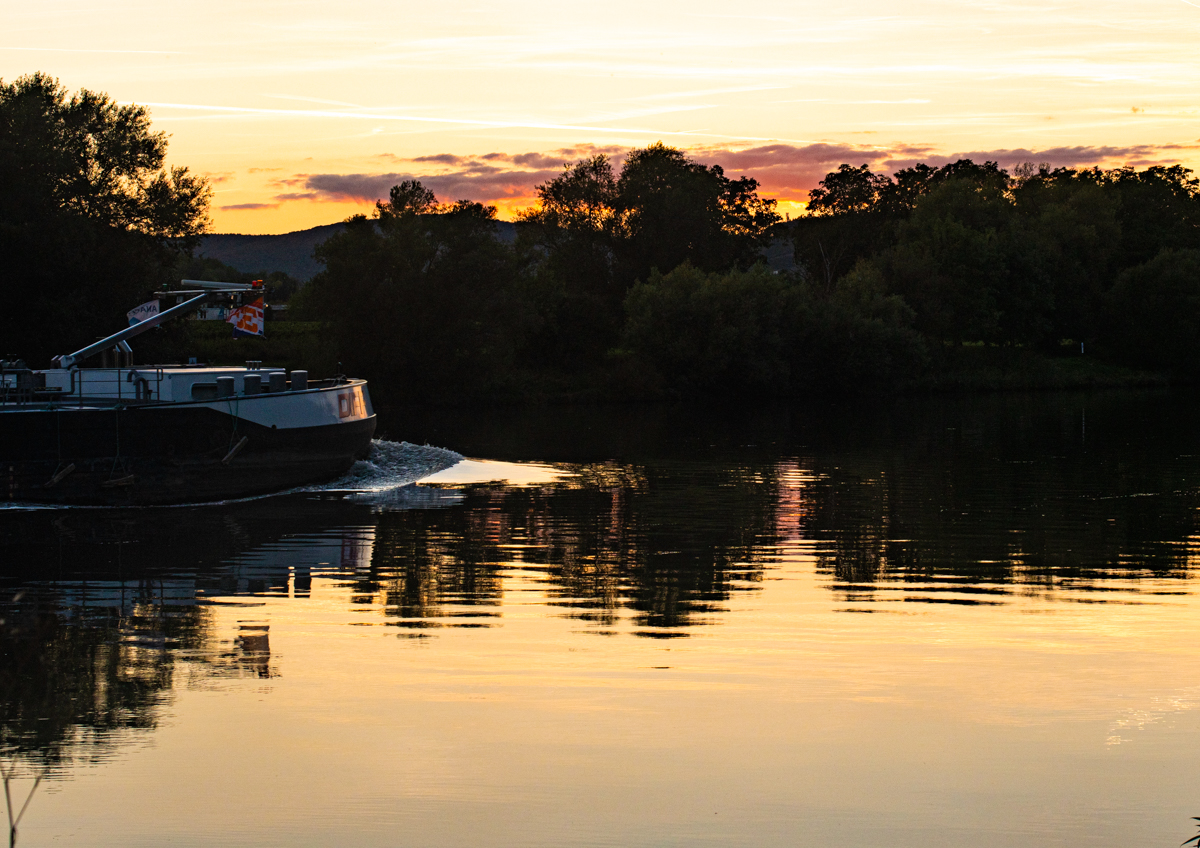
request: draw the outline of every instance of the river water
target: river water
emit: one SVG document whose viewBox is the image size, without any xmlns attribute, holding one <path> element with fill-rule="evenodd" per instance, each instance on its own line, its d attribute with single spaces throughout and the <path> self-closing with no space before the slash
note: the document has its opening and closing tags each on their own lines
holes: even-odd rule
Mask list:
<svg viewBox="0 0 1200 848">
<path fill-rule="evenodd" d="M 1200 806 L 1200 611 L 1196 593 L 1200 491 L 1200 397 L 1179 391 L 926 398 L 876 406 L 807 406 L 784 410 L 669 408 L 391 412 L 373 457 L 333 487 L 226 505 L 136 510 L 0 509 L 0 728 L 15 806 L 44 774 L 21 823 L 18 845 L 717 846 L 1176 846 L 1192 835 Z"/>
</svg>

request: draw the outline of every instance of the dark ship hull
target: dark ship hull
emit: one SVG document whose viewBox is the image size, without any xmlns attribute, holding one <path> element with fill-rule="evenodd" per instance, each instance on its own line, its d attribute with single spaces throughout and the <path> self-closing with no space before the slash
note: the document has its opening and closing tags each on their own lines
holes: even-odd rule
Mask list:
<svg viewBox="0 0 1200 848">
<path fill-rule="evenodd" d="M 203 502 L 253 496 L 336 478 L 368 454 L 377 419 L 367 403 L 350 407 L 356 414 L 339 419 L 336 410 L 337 388 L 332 388 L 333 412 L 327 415 L 297 415 L 297 410 L 275 409 L 283 401 L 319 401 L 325 390 L 311 390 L 301 394 L 315 397 L 256 397 L 253 403 L 233 403 L 85 406 L 30 404 L 0 412 L 0 500 L 32 503 L 124 506 Z"/>
</svg>

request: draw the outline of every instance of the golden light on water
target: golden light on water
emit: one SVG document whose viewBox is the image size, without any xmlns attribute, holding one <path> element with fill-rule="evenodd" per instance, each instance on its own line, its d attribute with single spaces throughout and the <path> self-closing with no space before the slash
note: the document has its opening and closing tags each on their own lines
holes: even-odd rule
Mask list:
<svg viewBox="0 0 1200 848">
<path fill-rule="evenodd" d="M 1138 416 L 1171 408 L 1148 395 L 1090 396 L 1085 444 L 1075 395 L 915 401 L 885 420 L 855 408 L 826 429 L 825 419 L 770 415 L 732 430 L 677 415 L 587 412 L 583 444 L 554 445 L 575 418 L 540 408 L 520 419 L 509 442 L 499 414 L 467 422 L 503 459 L 471 459 L 419 485 L 374 486 L 446 453 L 431 447 L 382 452 L 358 495 L 328 490 L 245 503 L 151 513 L 131 538 L 127 517 L 86 510 L 6 516 L 14 568 L 29 568 L 27 603 L 0 599 L 9 645 L 49 638 L 48 678 L 5 704 L 38 706 L 41 692 L 84 692 L 50 729 L 65 756 L 22 829 L 29 844 L 69 839 L 80 844 L 204 843 L 506 845 L 771 845 L 1163 843 L 1187 838 L 1199 770 L 1190 751 L 1200 728 L 1194 556 L 1197 458 L 1188 433 L 1170 426 L 1122 429 L 1134 398 Z M 18 754 L 29 774 L 39 755 L 31 746 Z"/>
<path fill-rule="evenodd" d="M 243 674 L 181 687 L 152 744 L 133 747 L 98 774 L 78 771 L 70 791 L 38 797 L 40 818 L 57 832 L 86 829 L 95 842 L 121 823 L 107 813 L 141 797 L 140 831 L 183 841 L 213 831 L 196 817 L 219 814 L 221 834 L 270 834 L 288 844 L 330 844 L 352 833 L 359 844 L 385 844 L 384 824 L 420 844 L 469 845 L 485 833 L 497 843 L 605 840 L 616 842 L 690 834 L 742 839 L 749 831 L 770 842 L 798 827 L 793 816 L 807 810 L 806 835 L 860 842 L 895 826 L 907 834 L 976 833 L 1087 834 L 1088 821 L 1068 821 L 1038 798 L 1075 799 L 1089 809 L 1111 798 L 1149 818 L 1170 815 L 1183 797 L 1146 788 L 1185 784 L 1192 768 L 1169 749 L 1200 728 L 1195 602 L 1192 596 L 1153 597 L 1154 585 L 1112 586 L 1102 606 L 1077 603 L 1084 596 L 1010 596 L 995 608 L 905 602 L 904 591 L 880 592 L 871 615 L 849 614 L 810 543 L 782 543 L 759 591 L 735 593 L 718 619 L 688 628 L 689 639 L 631 639 L 638 626 L 624 610 L 603 627 L 558 608 L 541 571 L 518 559 L 494 564 L 503 589 L 493 607 L 449 603 L 427 611 L 426 628 L 398 627 L 387 583 L 365 595 L 342 577 L 315 577 L 309 590 L 211 606 L 210 631 L 233 645 L 252 615 L 258 632 L 269 629 L 269 661 L 245 665 Z M 337 559 L 347 575 L 370 565 L 380 541 L 365 527 L 318 543 L 298 541 L 247 558 L 290 562 L 292 569 Z"/>
</svg>

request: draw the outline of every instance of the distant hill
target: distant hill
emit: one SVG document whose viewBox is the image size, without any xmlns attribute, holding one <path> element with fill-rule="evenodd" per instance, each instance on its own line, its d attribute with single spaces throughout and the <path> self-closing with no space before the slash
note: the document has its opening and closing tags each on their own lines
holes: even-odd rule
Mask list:
<svg viewBox="0 0 1200 848">
<path fill-rule="evenodd" d="M 307 281 L 324 267 L 312 257 L 315 246 L 345 228 L 341 222 L 278 235 L 215 234 L 205 237 L 197 251 L 199 255 L 210 257 L 244 272 L 259 272 L 283 271 L 299 281 Z"/>
<path fill-rule="evenodd" d="M 775 237 L 767 247 L 762 250 L 762 255 L 769 267 L 776 271 L 792 271 L 796 268 L 793 251 L 793 246 L 790 238 Z"/>
<path fill-rule="evenodd" d="M 302 282 L 307 281 L 324 267 L 313 258 L 313 251 L 316 246 L 344 228 L 341 222 L 283 234 L 267 235 L 217 234 L 205 237 L 197 251 L 199 255 L 210 257 L 246 273 L 281 271 Z M 777 238 L 763 253 L 769 265 L 776 270 L 789 270 L 794 266 L 790 241 Z M 510 222 L 498 221 L 496 229 L 501 240 L 509 244 L 516 239 L 516 226 Z"/>
</svg>

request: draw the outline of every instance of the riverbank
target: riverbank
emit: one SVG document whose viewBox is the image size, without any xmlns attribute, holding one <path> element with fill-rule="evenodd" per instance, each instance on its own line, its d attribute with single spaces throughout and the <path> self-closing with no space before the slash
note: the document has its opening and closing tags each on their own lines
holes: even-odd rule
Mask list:
<svg viewBox="0 0 1200 848">
<path fill-rule="evenodd" d="M 1093 355 L 1082 355 L 1073 349 L 1053 355 L 1014 346 L 963 345 L 938 351 L 918 374 L 885 387 L 833 386 L 819 391 L 823 394 L 857 396 L 868 394 L 917 395 L 923 394 L 1164 387 L 1173 382 L 1167 375 L 1120 366 Z M 372 387 L 373 395 L 385 403 L 419 402 L 446 405 L 480 402 L 494 404 L 554 404 L 676 401 L 695 397 L 627 357 L 612 356 L 605 368 L 586 373 L 550 373 L 527 369 L 519 371 L 508 384 L 478 395 L 447 391 L 438 397 L 420 398 L 406 396 L 403 388 L 375 378 Z M 224 322 L 187 322 L 155 338 L 144 350 L 159 361 L 187 361 L 190 356 L 212 364 L 239 364 L 251 358 L 288 368 L 304 368 L 317 378 L 338 372 L 338 354 L 331 339 L 323 331 L 319 321 L 269 321 L 265 339 L 234 338 Z M 752 395 L 747 400 L 784 400 L 771 395 Z M 374 378 L 368 370 L 356 376 Z"/>
<path fill-rule="evenodd" d="M 906 382 L 900 390 L 904 393 L 941 393 L 1166 387 L 1173 381 L 1166 375 L 1113 364 L 1096 357 L 1076 353 L 1053 356 L 1017 347 L 966 346 L 946 351 L 927 373 Z"/>
</svg>

